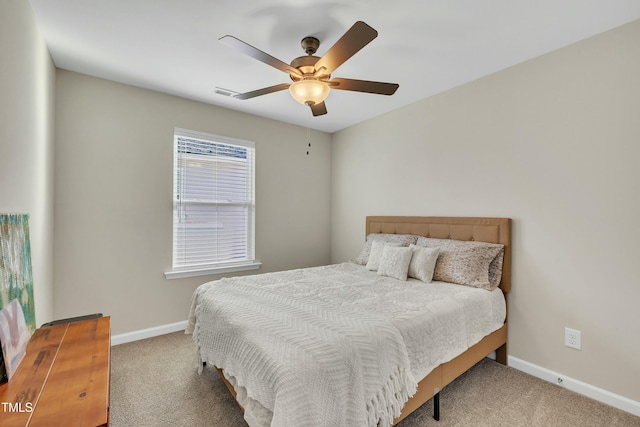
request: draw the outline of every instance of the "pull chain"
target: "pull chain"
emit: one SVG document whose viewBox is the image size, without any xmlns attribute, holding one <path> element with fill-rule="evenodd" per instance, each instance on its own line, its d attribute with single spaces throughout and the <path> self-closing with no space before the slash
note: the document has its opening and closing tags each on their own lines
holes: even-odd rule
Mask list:
<svg viewBox="0 0 640 427">
<path fill-rule="evenodd" d="M 309 155 L 311 145 L 310 126 L 310 116 L 308 116 L 307 119 L 307 142 L 308 146 L 306 154 Z"/>
</svg>

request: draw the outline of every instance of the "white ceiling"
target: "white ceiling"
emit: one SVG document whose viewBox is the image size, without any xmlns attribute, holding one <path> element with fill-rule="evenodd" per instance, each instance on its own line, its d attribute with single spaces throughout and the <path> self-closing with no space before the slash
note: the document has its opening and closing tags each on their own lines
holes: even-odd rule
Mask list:
<svg viewBox="0 0 640 427">
<path fill-rule="evenodd" d="M 426 0 L 335 0 L 331 1 L 297 0 L 30 0 L 45 40 L 57 67 L 253 114 L 329 132 L 336 131 L 548 52 L 640 18 L 640 0 Z M 378 37 L 334 72 L 332 77 L 338 77 L 399 83 L 400 87 L 393 97 L 333 90 L 326 101 L 328 115 L 312 117 L 309 108 L 294 101 L 286 90 L 247 100 L 240 100 L 216 94 L 215 87 L 245 92 L 290 81 L 288 75 L 219 43 L 219 37 L 229 34 L 287 63 L 304 54 L 299 41 L 310 34 L 322 41 L 317 55 L 321 56 L 358 20 L 365 21 L 379 32 Z"/>
</svg>

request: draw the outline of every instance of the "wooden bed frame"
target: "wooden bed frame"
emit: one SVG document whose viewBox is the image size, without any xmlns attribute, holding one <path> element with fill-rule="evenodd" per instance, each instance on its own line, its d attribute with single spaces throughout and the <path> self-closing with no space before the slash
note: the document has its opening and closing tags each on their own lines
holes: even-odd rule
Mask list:
<svg viewBox="0 0 640 427">
<path fill-rule="evenodd" d="M 452 217 L 379 216 L 367 216 L 365 237 L 372 233 L 401 234 L 412 234 L 426 237 L 470 241 L 478 241 L 503 244 L 505 248 L 501 282 L 500 287 L 506 299 L 511 286 L 511 247 L 510 243 L 511 223 L 510 218 Z M 443 388 L 495 350 L 497 362 L 507 365 L 507 323 L 506 318 L 504 325 L 452 360 L 437 367 L 418 383 L 417 392 L 405 404 L 400 416 L 393 421 L 395 425 L 434 396 L 434 419 L 439 420 L 439 393 Z M 237 397 L 234 388 L 226 379 L 219 368 L 219 374 L 234 397 Z"/>
</svg>

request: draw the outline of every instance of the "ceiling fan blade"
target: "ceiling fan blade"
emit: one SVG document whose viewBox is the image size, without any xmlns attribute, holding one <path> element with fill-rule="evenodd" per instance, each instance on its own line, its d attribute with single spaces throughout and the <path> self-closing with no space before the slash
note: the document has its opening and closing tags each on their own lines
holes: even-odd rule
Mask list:
<svg viewBox="0 0 640 427">
<path fill-rule="evenodd" d="M 321 68 L 325 68 L 325 73 L 330 74 L 348 59 L 377 37 L 377 31 L 362 21 L 358 21 L 316 62 L 315 67 L 317 71 Z"/>
<path fill-rule="evenodd" d="M 360 80 L 339 78 L 335 78 L 328 82 L 329 86 L 333 89 L 353 91 L 362 92 L 385 95 L 393 95 L 400 85 L 394 83 L 390 83 Z"/>
<path fill-rule="evenodd" d="M 291 85 L 288 83 L 284 83 L 278 85 L 267 87 L 249 92 L 244 93 L 242 94 L 234 95 L 234 98 L 244 100 L 271 93 L 287 89 Z"/>
<path fill-rule="evenodd" d="M 327 114 L 327 111 L 326 106 L 324 100 L 323 102 L 316 104 L 310 106 L 313 116 L 318 116 Z"/>
<path fill-rule="evenodd" d="M 302 76 L 299 70 L 280 60 L 230 35 L 225 35 L 218 40 L 225 45 L 233 48 L 249 56 L 286 73 L 293 74 L 297 76 Z"/>
</svg>

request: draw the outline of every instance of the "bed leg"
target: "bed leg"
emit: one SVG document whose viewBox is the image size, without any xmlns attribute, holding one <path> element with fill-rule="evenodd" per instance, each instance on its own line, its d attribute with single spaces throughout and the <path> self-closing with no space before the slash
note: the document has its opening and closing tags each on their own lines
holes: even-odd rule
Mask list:
<svg viewBox="0 0 640 427">
<path fill-rule="evenodd" d="M 506 343 L 499 347 L 496 351 L 496 361 L 506 366 L 508 365 L 508 360 L 507 345 Z"/>
<path fill-rule="evenodd" d="M 436 421 L 440 421 L 440 399 L 439 390 L 437 389 L 436 388 L 436 392 L 433 397 L 434 410 L 433 417 Z"/>
</svg>

